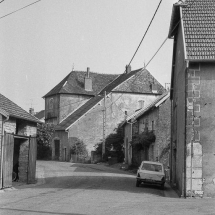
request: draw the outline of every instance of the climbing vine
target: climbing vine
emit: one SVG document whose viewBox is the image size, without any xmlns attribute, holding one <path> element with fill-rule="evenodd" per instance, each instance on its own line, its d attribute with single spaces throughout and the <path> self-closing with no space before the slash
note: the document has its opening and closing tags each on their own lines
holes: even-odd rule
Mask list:
<svg viewBox="0 0 215 215">
<path fill-rule="evenodd" d="M 146 130 L 142 132 L 143 133 L 133 135 L 132 141 L 130 142 L 133 147 L 138 150 L 141 150 L 145 148 L 143 147 L 148 147 L 151 143 L 155 142 L 156 137 L 153 132 L 154 131 L 150 131 Z"/>
</svg>

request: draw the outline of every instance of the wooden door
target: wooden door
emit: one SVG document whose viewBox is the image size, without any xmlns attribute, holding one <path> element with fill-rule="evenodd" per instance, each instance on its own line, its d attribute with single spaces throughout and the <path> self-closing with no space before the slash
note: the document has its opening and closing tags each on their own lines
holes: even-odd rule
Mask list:
<svg viewBox="0 0 215 215">
<path fill-rule="evenodd" d="M 4 188 L 8 187 L 12 187 L 12 177 L 13 165 L 13 161 L 14 143 L 14 138 L 13 134 L 9 134 L 5 132 L 4 135 L 4 140 L 3 153 L 3 157 L 2 161 L 3 161 L 2 167 L 3 171 L 2 178 L 2 187 Z"/>
<path fill-rule="evenodd" d="M 27 182 L 28 184 L 35 183 L 36 181 L 36 166 L 37 150 L 37 144 L 36 137 L 30 137 L 29 140 L 29 154 L 28 165 L 28 169 Z"/>
</svg>

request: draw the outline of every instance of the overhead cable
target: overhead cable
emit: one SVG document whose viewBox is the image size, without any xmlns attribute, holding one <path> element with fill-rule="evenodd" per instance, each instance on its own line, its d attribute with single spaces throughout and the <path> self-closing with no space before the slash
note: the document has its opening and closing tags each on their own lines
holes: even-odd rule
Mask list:
<svg viewBox="0 0 215 215">
<path fill-rule="evenodd" d="M 135 52 L 130 61 L 128 65 L 130 65 L 134 58 L 142 43 L 151 25 L 153 20 L 154 20 L 154 18 L 159 8 L 162 1 L 163 0 L 160 0 L 160 1 L 154 14 L 147 28 L 147 29 L 144 34 Z"/>
<path fill-rule="evenodd" d="M 19 9 L 16 10 L 5 15 L 0 17 L 0 19 L 4 18 L 12 14 L 24 9 L 34 4 L 39 2 L 40 1 L 42 0 L 37 0 L 39 1 L 36 1 Z M 1 3 L 1 2 L 0 1 L 0 3 Z"/>
</svg>

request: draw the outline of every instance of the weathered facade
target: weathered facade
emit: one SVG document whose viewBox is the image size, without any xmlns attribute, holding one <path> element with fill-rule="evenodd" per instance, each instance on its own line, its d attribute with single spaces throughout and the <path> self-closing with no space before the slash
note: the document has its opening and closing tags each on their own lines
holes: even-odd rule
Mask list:
<svg viewBox="0 0 215 215">
<path fill-rule="evenodd" d="M 186 2 L 188 6 L 184 6 L 174 5 L 169 34 L 169 38 L 174 37 L 173 59 L 173 63 L 171 87 L 172 113 L 171 150 L 171 182 L 178 190 L 180 194 L 185 197 L 193 196 L 208 197 L 215 197 L 215 158 L 214 153 L 215 149 L 214 140 L 214 126 L 215 122 L 214 117 L 215 99 L 214 101 L 215 77 L 215 29 L 214 24 L 215 12 L 215 2 L 206 0 L 198 0 L 194 2 L 187 0 Z"/>
<path fill-rule="evenodd" d="M 8 187 L 12 186 L 12 175 L 17 180 L 28 183 L 35 183 L 36 163 L 36 140 L 37 126 L 38 120 L 34 117 L 22 109 L 4 96 L 0 94 L 0 151 L 0 159 L 1 168 L 0 166 L 1 176 L 1 188 Z M 15 176 L 12 174 L 14 172 Z"/>
<path fill-rule="evenodd" d="M 88 70 L 82 78 L 79 78 L 79 88 L 76 88 L 77 82 L 77 76 L 78 72 L 76 72 L 76 76 L 71 72 L 70 77 L 65 79 L 45 96 L 46 102 L 55 95 L 56 99 L 53 99 L 55 105 L 51 106 L 56 112 L 52 111 L 55 115 L 56 131 L 52 144 L 53 152 L 53 159 L 57 157 L 60 160 L 69 160 L 70 156 L 70 147 L 73 142 L 77 138 L 81 140 L 87 145 L 88 154 L 90 157 L 90 152 L 94 149 L 94 145 L 102 140 L 105 133 L 105 136 L 113 132 L 117 125 L 124 120 L 126 114 L 131 114 L 143 105 L 147 105 L 164 92 L 164 88 L 160 85 L 148 71 L 143 69 L 131 71 L 130 66 L 125 74 L 119 75 L 108 75 L 92 73 L 92 83 L 90 80 L 91 74 Z M 46 122 L 51 122 L 52 119 L 48 117 L 48 112 L 51 108 L 46 104 Z M 65 88 L 68 85 L 70 87 L 66 95 Z M 54 92 L 56 88 L 59 93 Z M 54 150 L 56 146 L 58 150 Z"/>
<path fill-rule="evenodd" d="M 125 162 L 129 164 L 139 165 L 143 160 L 158 161 L 163 163 L 166 169 L 168 167 L 169 163 L 170 140 L 171 112 L 171 105 L 168 92 L 164 94 L 152 102 L 146 107 L 138 111 L 134 114 L 126 119 L 124 123 L 124 140 L 125 158 Z M 145 131 L 152 131 L 155 136 L 155 141 L 148 146 L 144 146 L 142 150 L 137 150 L 134 145 L 133 147 L 130 143 L 132 139 L 135 135 L 143 133 Z"/>
</svg>

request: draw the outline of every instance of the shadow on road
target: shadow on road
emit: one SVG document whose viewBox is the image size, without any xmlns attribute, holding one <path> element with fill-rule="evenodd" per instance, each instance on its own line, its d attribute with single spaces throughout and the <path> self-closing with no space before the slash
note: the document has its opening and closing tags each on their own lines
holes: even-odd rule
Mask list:
<svg viewBox="0 0 215 215">
<path fill-rule="evenodd" d="M 62 189 L 70 189 L 77 190 L 77 189 L 110 191 L 118 191 L 134 193 L 144 193 L 149 195 L 158 196 L 164 196 L 164 192 L 159 186 L 141 185 L 140 187 L 136 187 L 136 175 L 130 173 L 122 170 L 116 169 L 101 165 L 89 164 L 81 164 L 77 163 L 68 165 L 68 169 L 63 169 L 55 172 L 51 175 L 46 174 L 45 183 L 34 188 L 56 188 L 58 191 Z"/>
<path fill-rule="evenodd" d="M 32 210 L 17 209 L 13 208 L 14 209 L 10 208 L 0 208 L 0 210 L 5 211 L 21 212 L 25 212 L 25 213 L 27 212 L 37 214 L 50 214 L 65 215 L 83 215 L 85 214 L 75 213 L 66 213 L 56 212 L 40 211 L 36 210 L 38 211 Z"/>
</svg>

